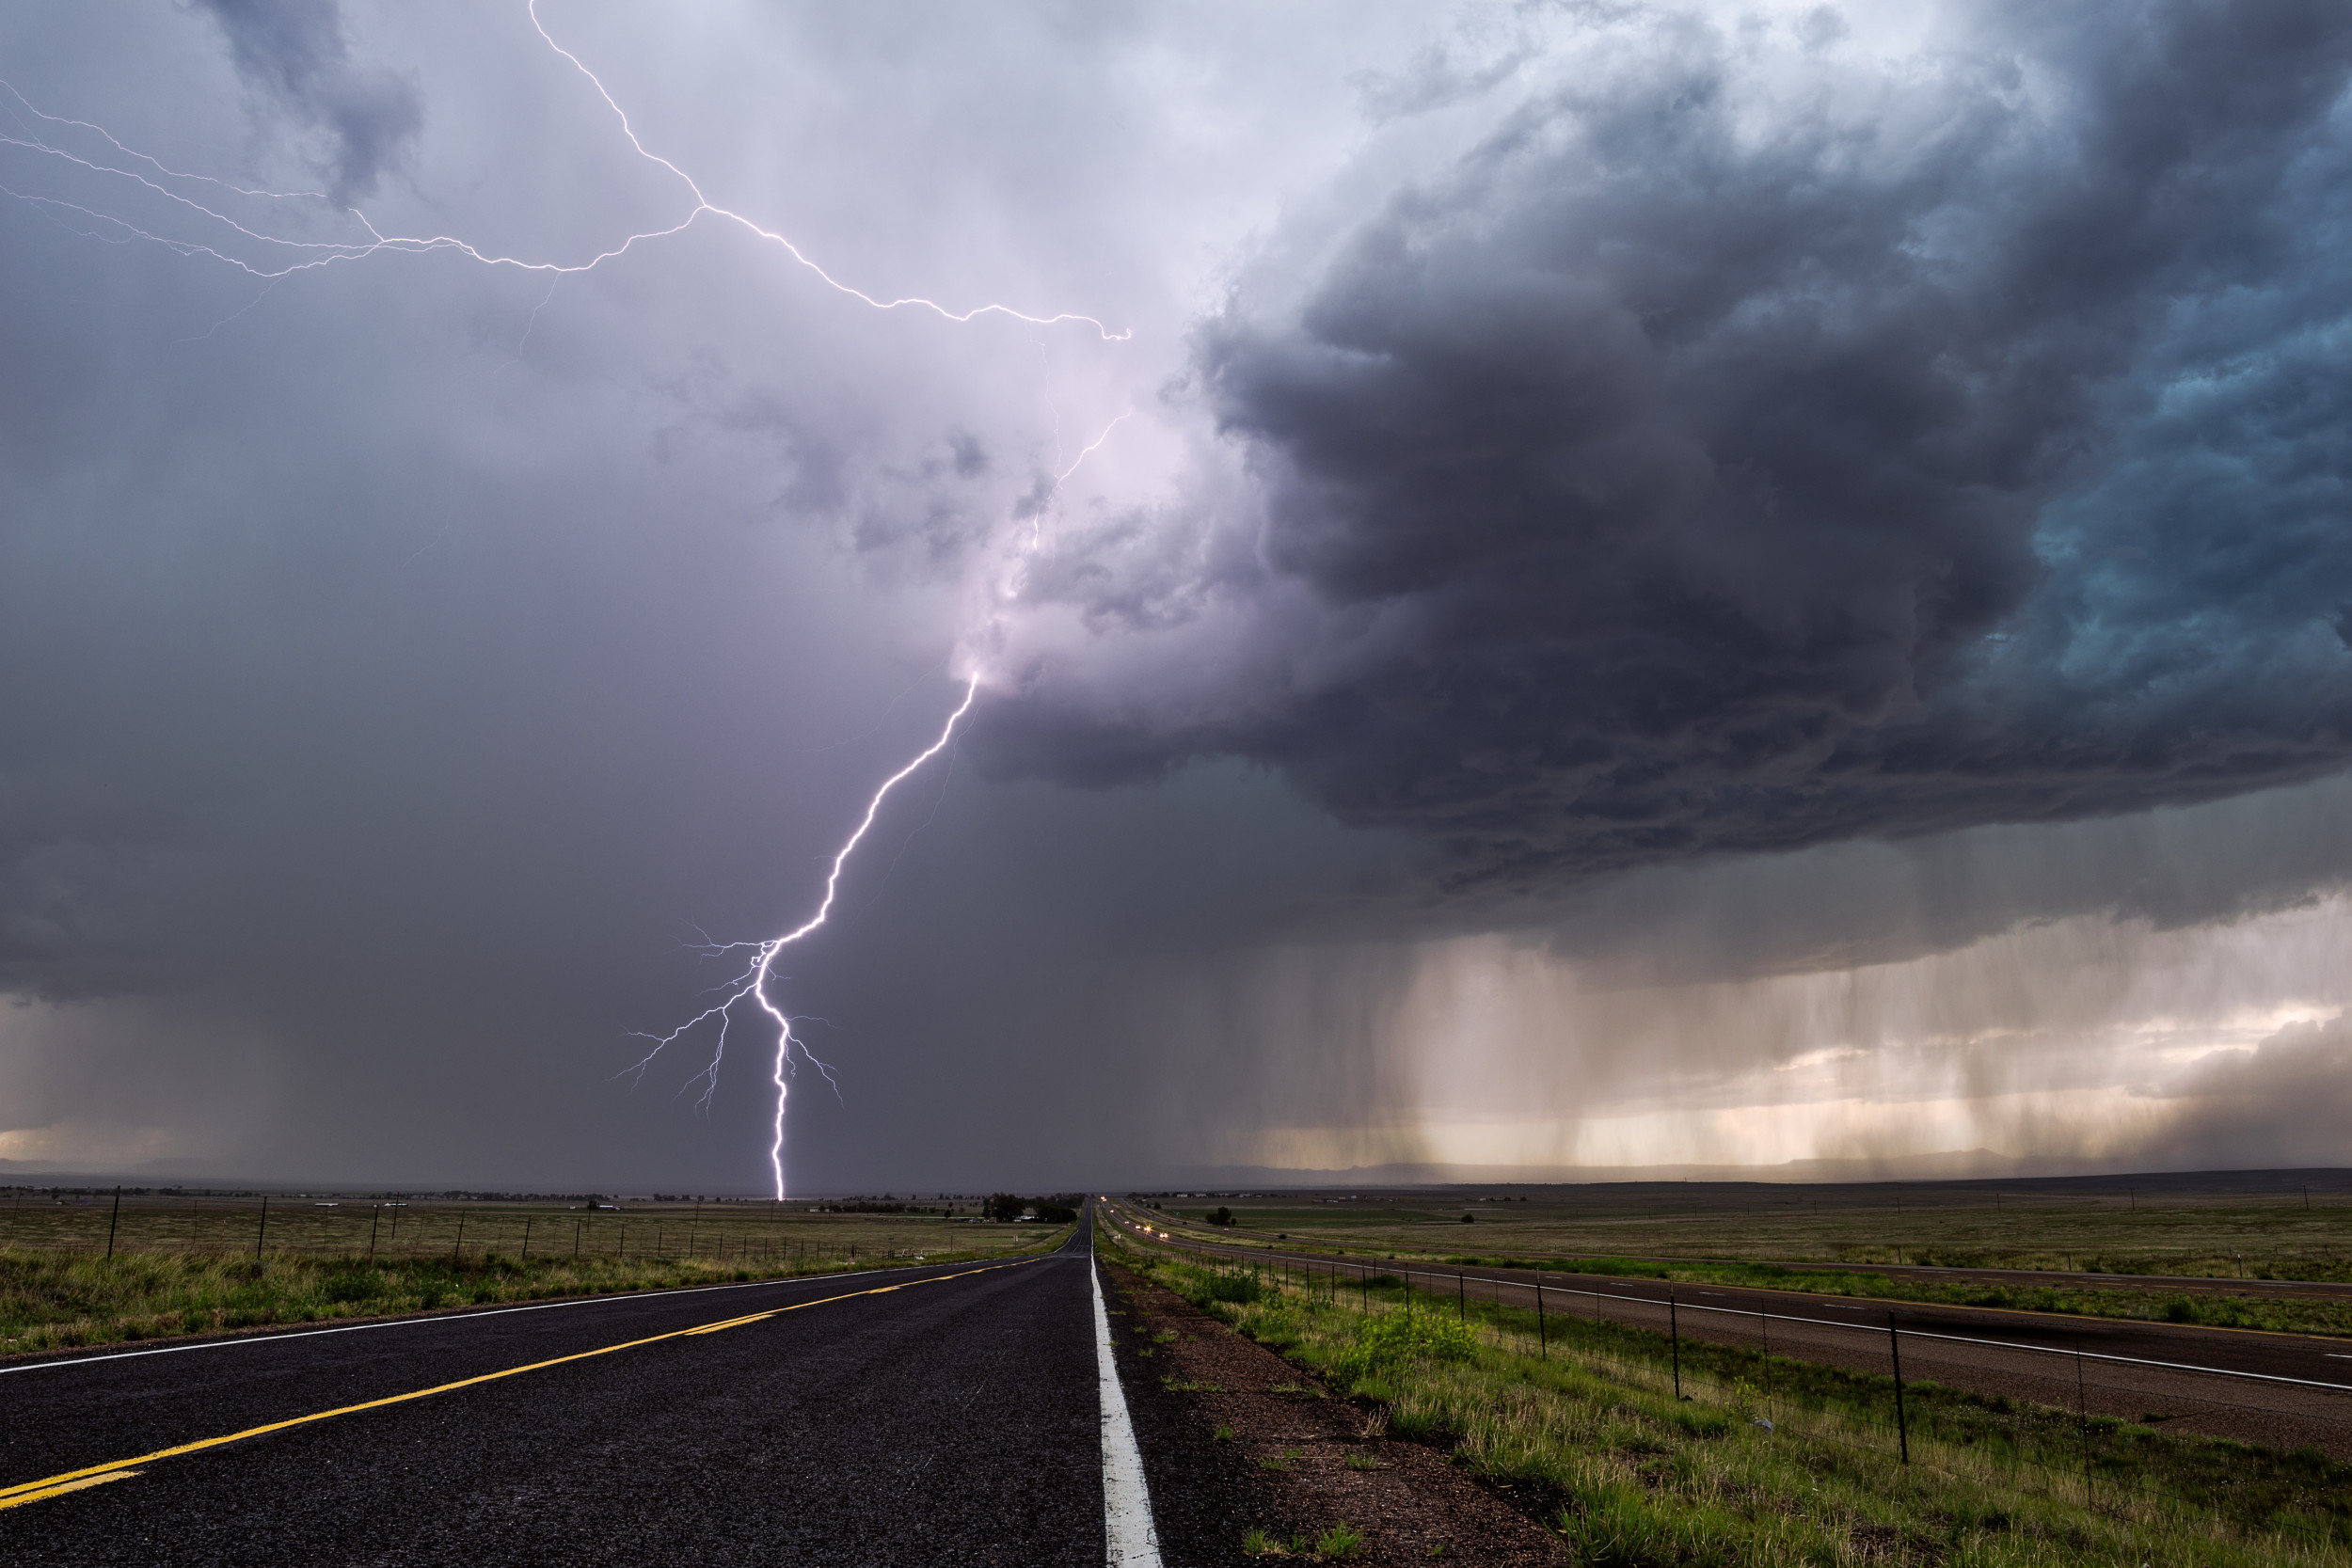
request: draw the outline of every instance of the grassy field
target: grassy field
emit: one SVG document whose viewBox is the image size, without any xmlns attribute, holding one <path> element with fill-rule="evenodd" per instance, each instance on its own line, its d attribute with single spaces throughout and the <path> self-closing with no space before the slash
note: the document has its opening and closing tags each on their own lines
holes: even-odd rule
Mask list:
<svg viewBox="0 0 2352 1568">
<path fill-rule="evenodd" d="M 261 1198 L 126 1199 L 118 1218 L 108 1197 L 87 1206 L 44 1200 L 13 1207 L 0 1225 L 0 1354 L 260 1326 L 701 1283 L 839 1272 L 917 1259 L 933 1261 L 1013 1255 L 1058 1245 L 1067 1226 L 969 1224 L 934 1215 L 814 1212 L 781 1205 L 648 1203 L 608 1212 L 558 1203 L 421 1202 L 396 1209 L 359 1199 L 323 1209 L 309 1199 L 270 1198 L 265 1219 Z"/>
<path fill-rule="evenodd" d="M 1685 1341 L 1678 1399 L 1664 1337 L 1612 1323 L 1558 1320 L 1542 1356 L 1526 1313 L 1472 1305 L 1466 1326 L 1446 1311 L 1404 1312 L 1394 1284 L 1375 1285 L 1367 1314 L 1357 1292 L 1311 1296 L 1251 1273 L 1223 1273 L 1131 1248 L 1104 1233 L 1104 1250 L 1319 1372 L 1335 1391 L 1385 1405 L 1391 1433 L 1445 1443 L 1475 1472 L 1547 1499 L 1546 1512 L 1585 1561 L 1629 1565 L 1935 1563 L 2027 1568 L 2143 1562 L 2152 1568 L 2352 1563 L 2352 1469 L 2312 1453 L 2284 1454 L 1920 1385 L 1908 1389 L 1910 1463 L 1900 1457 L 1888 1380 Z"/>
<path fill-rule="evenodd" d="M 1261 1240 L 1283 1233 L 1359 1253 L 1435 1259 L 1464 1254 L 1564 1257 L 1573 1255 L 2158 1274 L 2190 1276 L 2352 1280 L 2352 1173 L 2328 1172 L 2318 1184 L 2245 1180 L 2207 1186 L 2189 1177 L 2147 1178 L 2142 1187 L 2079 1182 L 1832 1185 L 1658 1183 L 1317 1194 L 1157 1197 L 1161 1207 L 1193 1220 L 1219 1205 L 1232 1211 L 1239 1233 Z"/>
</svg>

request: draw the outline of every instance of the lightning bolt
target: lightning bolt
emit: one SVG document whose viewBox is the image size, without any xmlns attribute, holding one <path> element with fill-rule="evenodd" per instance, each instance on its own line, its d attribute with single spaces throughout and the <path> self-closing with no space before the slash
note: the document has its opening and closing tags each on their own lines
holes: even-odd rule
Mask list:
<svg viewBox="0 0 2352 1568">
<path fill-rule="evenodd" d="M 817 909 L 803 924 L 780 935 L 755 942 L 702 943 L 701 949 L 712 953 L 749 950 L 753 955 L 747 967 L 722 989 L 723 999 L 662 1036 L 640 1035 L 654 1046 L 629 1071 L 640 1078 L 661 1051 L 701 1025 L 715 1022 L 718 1026 L 718 1045 L 709 1066 L 688 1082 L 706 1081 L 705 1104 L 714 1091 L 728 1024 L 738 1006 L 747 1001 L 770 1018 L 777 1033 L 771 1078 L 776 1091 L 769 1155 L 776 1199 L 786 1196 L 783 1154 L 791 1055 L 795 1048 L 830 1079 L 830 1071 L 794 1033 L 792 1018 L 772 998 L 769 987 L 779 954 L 825 926 L 838 895 L 840 880 L 849 859 L 872 828 L 886 799 L 900 784 L 946 749 L 976 702 L 981 677 L 977 673 L 967 677 L 962 697 L 931 743 L 877 786 L 857 824 L 834 855 Z"/>
<path fill-rule="evenodd" d="M 994 314 L 1037 326 L 1088 325 L 1103 341 L 1125 341 L 1133 335 L 1083 313 L 1033 314 L 998 302 L 956 309 L 926 295 L 882 297 L 836 277 L 791 239 L 739 212 L 713 203 L 691 174 L 646 146 L 629 117 L 595 71 L 549 33 L 533 0 L 525 0 L 531 24 L 547 47 L 583 76 L 614 117 L 635 154 L 675 176 L 691 203 L 676 222 L 627 235 L 581 261 L 532 260 L 486 252 L 456 236 L 386 234 L 358 208 L 342 209 L 367 235 L 365 241 L 296 239 L 250 227 L 164 182 L 193 183 L 260 200 L 326 204 L 323 192 L 261 190 L 183 171 L 122 143 L 102 126 L 43 112 L 4 79 L 0 107 L 20 134 L 0 133 L 0 147 L 14 147 L 110 179 L 127 182 L 262 248 L 252 260 L 201 240 L 158 233 L 100 208 L 0 186 L 0 193 L 50 213 L 87 220 L 103 231 L 79 230 L 114 243 L 146 242 L 187 257 L 218 261 L 273 287 L 287 277 L 379 255 L 453 252 L 486 266 L 548 275 L 549 290 L 564 275 L 589 272 L 641 244 L 675 236 L 706 217 L 736 225 L 781 251 L 833 290 L 879 311 L 919 309 L 959 325 Z M 975 705 L 984 675 L 975 671 L 934 740 L 875 788 L 858 823 L 834 854 L 816 910 L 802 925 L 758 942 L 700 942 L 695 948 L 709 955 L 746 954 L 746 966 L 715 990 L 720 999 L 664 1034 L 637 1034 L 652 1046 L 624 1075 L 641 1079 L 663 1051 L 707 1024 L 717 1028 L 712 1058 L 678 1091 L 700 1082 L 706 1108 L 714 1095 L 730 1027 L 746 1006 L 764 1015 L 776 1032 L 771 1076 L 775 1092 L 769 1158 L 776 1198 L 785 1196 L 784 1150 L 788 1085 L 795 1051 L 832 1081 L 831 1070 L 795 1032 L 793 1019 L 774 998 L 778 957 L 826 925 L 837 898 L 844 870 L 894 790 L 949 747 Z M 86 156 L 55 144 L 25 117 L 43 125 L 87 132 L 103 141 L 120 160 Z M 1130 415 L 1121 413 L 1050 481 L 1048 496 L 1059 489 Z M 1041 546 L 1043 507 L 1033 518 L 1027 554 Z M 548 300 L 544 297 L 530 318 L 533 325 Z"/>
<path fill-rule="evenodd" d="M 249 261 L 200 241 L 169 237 L 139 227 L 124 217 L 75 202 L 24 193 L 0 183 L 1 194 L 53 213 L 75 214 L 105 227 L 125 240 L 146 241 L 186 256 L 209 258 L 264 281 L 388 252 L 413 254 L 453 251 L 484 265 L 560 276 L 589 271 L 629 251 L 640 243 L 675 236 L 706 215 L 734 224 L 776 247 L 832 289 L 878 310 L 924 309 L 959 324 L 995 314 L 1041 327 L 1074 323 L 1091 325 L 1104 341 L 1125 341 L 1133 329 L 1114 333 L 1098 318 L 1072 311 L 1040 316 L 996 302 L 958 310 L 924 295 L 881 297 L 838 278 L 785 234 L 766 228 L 742 213 L 712 203 L 690 173 L 644 146 L 629 118 L 593 70 L 553 38 L 537 13 L 538 0 L 525 0 L 532 28 L 548 48 L 580 71 L 618 120 L 624 135 L 640 158 L 659 166 L 683 184 L 692 205 L 675 224 L 632 233 L 583 261 L 566 262 L 489 253 L 454 235 L 385 235 L 358 207 L 344 209 L 369 237 L 364 241 L 303 241 L 255 230 L 133 167 L 82 156 L 46 141 L 17 111 L 53 126 L 74 127 L 99 135 L 126 161 L 169 180 L 197 182 L 242 196 L 277 200 L 326 201 L 323 193 L 257 190 L 171 168 L 151 155 L 128 147 L 101 126 L 42 112 L 9 82 L 0 82 L 15 105 L 7 110 L 24 134 L 0 135 L 0 143 L 56 159 L 93 173 L 123 179 L 259 245 L 292 252 L 276 261 Z"/>
</svg>

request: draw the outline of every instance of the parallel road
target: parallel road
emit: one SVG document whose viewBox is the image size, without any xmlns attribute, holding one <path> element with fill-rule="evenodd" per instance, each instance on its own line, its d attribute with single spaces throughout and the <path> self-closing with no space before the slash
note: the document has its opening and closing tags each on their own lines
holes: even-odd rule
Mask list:
<svg viewBox="0 0 2352 1568">
<path fill-rule="evenodd" d="M 1864 1371 L 1891 1371 L 1890 1307 L 1906 1377 L 2131 1419 L 2154 1417 L 2178 1427 L 2284 1448 L 2310 1446 L 2352 1460 L 2352 1340 L 1924 1304 L 1870 1302 L 1810 1293 L 1545 1273 L 1539 1277 L 1545 1311 L 1564 1317 L 1589 1317 Z M 1362 1276 L 1410 1273 L 1415 1291 L 1533 1308 L 1539 1275 L 1527 1270 L 1444 1267 L 1202 1242 L 1185 1235 L 1162 1243 L 1140 1212 L 1120 1210 L 1114 1219 L 1130 1238 L 1292 1270 L 1344 1289 Z"/>
<path fill-rule="evenodd" d="M 94 1353 L 0 1368 L 0 1562 L 15 1564 L 850 1563 L 1103 1564 L 1105 1552 L 1104 1440 L 1094 1300 L 1085 1231 L 1049 1257 L 624 1296 L 136 1351 Z"/>
</svg>

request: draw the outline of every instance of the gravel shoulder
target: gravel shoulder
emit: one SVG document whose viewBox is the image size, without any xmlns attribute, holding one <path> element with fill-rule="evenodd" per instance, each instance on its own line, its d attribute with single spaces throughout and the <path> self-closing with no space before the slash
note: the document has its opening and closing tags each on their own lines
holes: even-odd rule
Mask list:
<svg viewBox="0 0 2352 1568">
<path fill-rule="evenodd" d="M 1385 1414 L 1333 1396 L 1318 1380 L 1172 1293 L 1115 1265 L 1104 1264 L 1113 1311 L 1113 1336 L 1150 1481 L 1164 1558 L 1172 1566 L 1246 1564 L 1243 1539 L 1252 1528 L 1307 1558 L 1326 1532 L 1344 1524 L 1363 1536 L 1363 1552 L 1348 1560 L 1376 1565 L 1441 1561 L 1510 1568 L 1571 1560 L 1557 1537 L 1447 1460 L 1440 1449 L 1385 1435 Z"/>
</svg>

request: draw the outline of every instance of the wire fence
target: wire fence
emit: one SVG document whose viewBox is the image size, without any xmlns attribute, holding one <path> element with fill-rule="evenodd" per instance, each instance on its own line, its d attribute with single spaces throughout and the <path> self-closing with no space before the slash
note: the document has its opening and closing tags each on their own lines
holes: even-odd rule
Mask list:
<svg viewBox="0 0 2352 1568">
<path fill-rule="evenodd" d="M 456 1262 L 485 1258 L 699 1261 L 717 1266 L 795 1268 L 951 1250 L 961 1252 L 1025 1245 L 1032 1231 L 941 1219 L 894 1223 L 865 1216 L 812 1222 L 782 1204 L 725 1202 L 628 1212 L 574 1205 L 506 1205 L 402 1198 L 315 1199 L 270 1195 L 20 1195 L 0 1212 L 0 1251 L 110 1258 L 138 1255 L 288 1257 L 388 1262 L 437 1259 Z"/>
<path fill-rule="evenodd" d="M 1142 1230 L 1141 1238 L 1216 1272 L 1244 1271 L 1275 1293 L 1356 1312 L 1436 1311 L 1454 1316 L 1496 1347 L 1533 1356 L 1569 1358 L 1627 1386 L 1712 1404 L 1762 1428 L 2095 1508 L 2158 1528 L 2189 1518 L 2178 1449 L 2153 1434 L 2176 1427 L 2275 1449 L 2312 1446 L 2341 1458 L 2352 1452 L 2352 1385 L 2293 1378 L 1923 1329 L 1879 1309 L 1867 1322 L 1625 1293 L 1597 1287 L 1379 1262 L 1347 1262 L 1276 1254 L 1250 1259 Z"/>
</svg>

